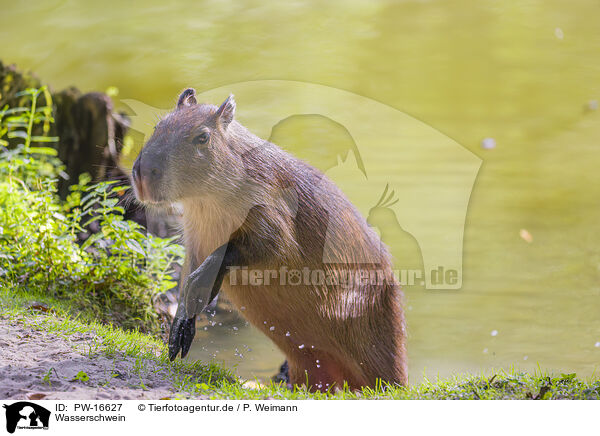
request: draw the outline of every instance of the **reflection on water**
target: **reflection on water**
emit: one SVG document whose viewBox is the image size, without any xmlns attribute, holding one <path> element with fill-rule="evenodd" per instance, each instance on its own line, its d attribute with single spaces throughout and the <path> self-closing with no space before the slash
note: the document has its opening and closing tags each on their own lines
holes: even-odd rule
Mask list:
<svg viewBox="0 0 600 436">
<path fill-rule="evenodd" d="M 569 2 L 533 0 L 514 3 L 487 1 L 335 3 L 315 6 L 277 2 L 240 5 L 234 2 L 131 3 L 114 1 L 92 4 L 54 0 L 33 4 L 13 2 L 0 15 L 1 60 L 20 64 L 59 88 L 74 84 L 88 91 L 118 86 L 121 99 L 134 99 L 163 109 L 172 106 L 181 88 L 194 85 L 199 92 L 251 80 L 280 79 L 314 83 L 345 90 L 383 103 L 413 116 L 458 142 L 483 160 L 469 203 L 464 235 L 463 286 L 459 291 L 431 291 L 418 286 L 405 289 L 411 379 L 501 367 L 538 368 L 590 375 L 600 362 L 600 253 L 599 247 L 600 197 L 600 115 L 591 101 L 600 99 L 600 27 L 596 24 L 600 6 L 595 2 L 580 0 Z M 347 165 L 359 175 L 360 165 L 344 126 L 331 117 L 303 116 L 278 120 L 263 134 L 331 174 Z M 221 360 L 246 377 L 264 377 L 275 372 L 283 358 L 265 338 L 239 321 L 199 331 L 192 357 Z M 401 209 L 364 211 L 392 251 L 398 268 L 421 268 L 420 248 L 403 223 L 406 217 L 416 217 L 432 199 L 425 188 L 421 198 L 404 199 L 402 186 L 413 187 L 400 174 L 401 186 L 395 190 Z M 243 112 L 274 100 L 273 96 L 256 91 L 241 98 L 238 110 L 242 119 L 261 119 L 262 111 Z M 394 165 L 409 164 L 389 149 L 384 162 L 369 171 L 389 172 Z M 437 197 L 438 216 L 451 216 L 456 203 Z M 368 198 L 374 207 L 382 193 L 355 193 L 359 200 Z M 494 138 L 495 149 L 482 149 L 482 138 Z M 524 228 L 534 237 L 530 244 L 518 235 Z M 133 126 L 138 130 L 151 129 L 151 122 Z M 410 171 L 430 170 L 412 166 Z"/>
</svg>

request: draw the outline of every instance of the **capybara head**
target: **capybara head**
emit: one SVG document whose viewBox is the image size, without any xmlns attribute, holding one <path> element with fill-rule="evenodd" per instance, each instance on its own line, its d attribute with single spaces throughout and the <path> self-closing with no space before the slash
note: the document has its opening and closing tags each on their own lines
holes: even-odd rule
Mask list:
<svg viewBox="0 0 600 436">
<path fill-rule="evenodd" d="M 234 122 L 235 102 L 231 94 L 219 107 L 208 104 L 197 104 L 195 89 L 186 89 L 180 96 L 174 110 L 158 122 L 152 135 L 142 149 L 134 164 L 132 171 L 132 180 L 136 197 L 143 203 L 159 206 L 182 201 L 187 198 L 200 196 L 205 192 L 217 193 L 224 189 L 224 181 L 235 179 L 232 169 L 239 154 L 232 145 L 237 137 L 234 126 L 242 127 Z"/>
</svg>

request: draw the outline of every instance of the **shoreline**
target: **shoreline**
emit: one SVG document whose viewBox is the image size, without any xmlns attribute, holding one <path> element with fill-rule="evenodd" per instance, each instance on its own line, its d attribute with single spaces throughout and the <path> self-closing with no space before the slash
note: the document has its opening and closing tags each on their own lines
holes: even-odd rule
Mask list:
<svg viewBox="0 0 600 436">
<path fill-rule="evenodd" d="M 169 362 L 165 344 L 149 335 L 95 322 L 84 314 L 72 315 L 64 302 L 48 297 L 3 289 L 0 293 L 0 394 L 1 399 L 26 400 L 57 399 L 199 399 L 465 399 L 600 399 L 600 378 L 581 380 L 574 374 L 532 374 L 500 371 L 490 375 L 464 375 L 448 380 L 428 381 L 407 387 L 383 387 L 377 390 L 365 388 L 360 392 L 351 392 L 346 389 L 340 389 L 325 393 L 313 393 L 300 386 L 293 390 L 274 383 L 262 385 L 240 380 L 220 365 L 188 360 Z"/>
</svg>

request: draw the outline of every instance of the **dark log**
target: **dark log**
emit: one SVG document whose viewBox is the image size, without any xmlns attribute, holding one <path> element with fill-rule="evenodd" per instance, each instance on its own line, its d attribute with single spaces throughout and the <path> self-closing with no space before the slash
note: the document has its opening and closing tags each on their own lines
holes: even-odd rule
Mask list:
<svg viewBox="0 0 600 436">
<path fill-rule="evenodd" d="M 124 138 L 130 123 L 124 114 L 115 113 L 111 99 L 107 95 L 100 93 L 90 93 L 81 95 L 77 89 L 70 88 L 53 95 L 56 111 L 55 122 L 56 136 L 60 137 L 57 145 L 58 156 L 66 166 L 66 171 L 70 180 L 62 182 L 59 186 L 59 194 L 64 197 L 68 194 L 68 185 L 76 181 L 81 173 L 89 173 L 95 181 L 118 180 L 126 178 L 126 173 L 120 166 L 120 155 Z"/>
<path fill-rule="evenodd" d="M 16 96 L 17 93 L 27 88 L 39 88 L 41 85 L 39 79 L 31 73 L 23 73 L 17 70 L 16 66 L 12 65 L 5 66 L 0 60 L 0 109 L 7 105 L 10 107 L 15 107 L 20 105 L 22 98 Z"/>
</svg>

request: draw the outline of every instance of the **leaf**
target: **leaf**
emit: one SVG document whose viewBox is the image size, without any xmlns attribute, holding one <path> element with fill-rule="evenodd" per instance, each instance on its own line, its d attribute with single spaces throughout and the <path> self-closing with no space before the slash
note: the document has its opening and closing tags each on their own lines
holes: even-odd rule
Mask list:
<svg viewBox="0 0 600 436">
<path fill-rule="evenodd" d="M 37 107 L 35 112 L 41 112 L 52 111 L 52 107 L 48 106 L 40 106 L 42 107 Z"/>
<path fill-rule="evenodd" d="M 97 194 L 94 192 L 92 192 L 84 196 L 81 200 L 81 204 L 85 204 L 88 200 L 93 198 Z M 98 201 L 98 199 L 93 199 L 95 200 L 94 203 Z"/>
<path fill-rule="evenodd" d="M 83 226 L 86 227 L 93 222 L 99 219 L 103 218 L 102 215 L 97 215 L 95 216 L 84 223 Z"/>
<path fill-rule="evenodd" d="M 83 371 L 79 371 L 77 374 L 71 381 L 78 381 L 85 382 L 89 381 L 89 376 Z"/>
<path fill-rule="evenodd" d="M 112 226 L 125 231 L 131 231 L 130 222 L 128 221 L 116 220 L 111 223 Z"/>
<path fill-rule="evenodd" d="M 128 239 L 127 241 L 126 239 L 126 245 L 132 250 L 142 255 L 143 256 L 145 256 L 145 253 L 138 241 L 132 239 Z"/>
<path fill-rule="evenodd" d="M 115 186 L 114 188 L 110 190 L 111 193 L 115 193 L 120 196 L 121 196 L 130 188 L 126 186 Z"/>
<path fill-rule="evenodd" d="M 81 249 L 84 250 L 86 249 L 93 244 L 98 240 L 102 238 L 102 235 L 98 233 L 94 234 L 93 234 L 82 244 Z"/>
<path fill-rule="evenodd" d="M 8 137 L 11 138 L 21 138 L 26 139 L 27 137 L 27 133 L 28 132 L 16 130 L 18 131 L 14 131 L 8 132 Z"/>
<path fill-rule="evenodd" d="M 6 125 L 10 128 L 22 127 L 24 128 L 28 127 L 28 124 L 27 120 L 23 118 L 11 117 L 6 121 Z"/>
<path fill-rule="evenodd" d="M 37 89 L 33 88 L 27 88 L 26 90 L 20 91 L 15 94 L 15 96 L 19 97 L 20 96 L 30 95 L 30 96 L 38 94 L 39 91 Z"/>
<path fill-rule="evenodd" d="M 17 107 L 15 108 L 11 108 L 5 111 L 4 114 L 8 114 L 24 112 L 28 112 L 29 110 L 29 108 L 21 107 Z"/>
<path fill-rule="evenodd" d="M 117 204 L 119 200 L 115 198 L 107 198 L 107 199 L 102 201 L 102 205 L 105 207 L 112 208 Z"/>
</svg>

